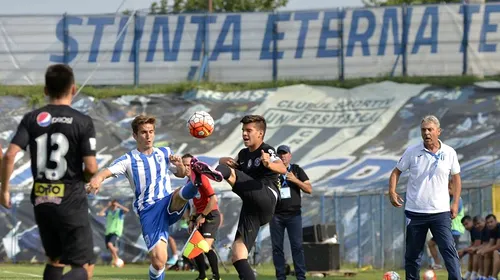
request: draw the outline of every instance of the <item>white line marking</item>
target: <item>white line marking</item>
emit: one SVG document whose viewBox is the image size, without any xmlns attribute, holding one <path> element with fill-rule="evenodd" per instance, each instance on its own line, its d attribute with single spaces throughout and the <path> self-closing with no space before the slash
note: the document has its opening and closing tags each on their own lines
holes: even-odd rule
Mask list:
<svg viewBox="0 0 500 280">
<path fill-rule="evenodd" d="M 20 275 L 29 276 L 39 278 L 43 278 L 42 276 L 34 274 L 26 273 L 13 272 L 11 271 L 2 270 L 1 272 L 9 274 L 13 274 Z"/>
</svg>

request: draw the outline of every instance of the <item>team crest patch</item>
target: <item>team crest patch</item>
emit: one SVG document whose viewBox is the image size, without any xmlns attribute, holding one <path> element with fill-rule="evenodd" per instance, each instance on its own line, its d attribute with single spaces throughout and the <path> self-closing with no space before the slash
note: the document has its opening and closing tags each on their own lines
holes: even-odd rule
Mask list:
<svg viewBox="0 0 500 280">
<path fill-rule="evenodd" d="M 162 158 L 163 156 L 161 154 L 155 153 L 156 158 L 158 162 L 162 162 Z"/>
<path fill-rule="evenodd" d="M 50 125 L 51 123 L 52 117 L 50 113 L 46 112 L 42 112 L 38 114 L 36 118 L 37 124 L 42 127 L 46 127 Z"/>
<path fill-rule="evenodd" d="M 247 166 L 249 169 L 252 165 L 252 160 L 250 159 L 247 164 Z"/>
<path fill-rule="evenodd" d="M 254 164 L 257 168 L 260 164 L 261 162 L 261 159 L 260 158 L 256 158 L 254 162 Z"/>
</svg>

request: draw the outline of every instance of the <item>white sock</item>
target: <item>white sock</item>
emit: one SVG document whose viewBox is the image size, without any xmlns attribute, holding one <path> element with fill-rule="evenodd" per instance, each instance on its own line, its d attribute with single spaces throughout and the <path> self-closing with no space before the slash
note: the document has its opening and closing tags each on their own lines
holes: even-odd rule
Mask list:
<svg viewBox="0 0 500 280">
<path fill-rule="evenodd" d="M 474 271 L 471 273 L 470 280 L 477 280 L 478 276 L 477 278 L 477 272 Z"/>
<path fill-rule="evenodd" d="M 159 278 L 163 273 L 165 269 L 165 265 L 161 270 L 156 270 L 151 264 L 149 269 L 150 273 L 150 274 L 155 275 L 157 276 L 154 278 Z"/>
<path fill-rule="evenodd" d="M 471 277 L 471 272 L 469 271 L 467 271 L 464 276 L 464 279 L 469 280 L 470 275 Z"/>
</svg>

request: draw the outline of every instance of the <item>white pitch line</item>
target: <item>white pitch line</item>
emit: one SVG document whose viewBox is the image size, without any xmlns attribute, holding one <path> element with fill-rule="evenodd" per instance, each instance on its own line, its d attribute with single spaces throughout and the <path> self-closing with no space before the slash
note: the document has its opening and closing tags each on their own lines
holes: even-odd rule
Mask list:
<svg viewBox="0 0 500 280">
<path fill-rule="evenodd" d="M 39 278 L 43 278 L 42 276 L 34 274 L 26 273 L 13 272 L 11 271 L 2 270 L 1 272 L 9 274 L 21 275 L 34 277 Z"/>
</svg>

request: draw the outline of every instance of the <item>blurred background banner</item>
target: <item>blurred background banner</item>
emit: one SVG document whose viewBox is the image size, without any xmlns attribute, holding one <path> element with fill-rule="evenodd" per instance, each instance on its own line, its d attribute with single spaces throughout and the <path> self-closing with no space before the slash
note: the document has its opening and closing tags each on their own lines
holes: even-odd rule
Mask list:
<svg viewBox="0 0 500 280">
<path fill-rule="evenodd" d="M 492 186 L 499 183 L 500 125 L 500 84 L 489 82 L 454 88 L 448 88 L 424 84 L 400 84 L 392 82 L 383 82 L 363 85 L 349 90 L 333 87 L 298 85 L 285 87 L 224 93 L 215 91 L 199 90 L 182 93 L 163 93 L 96 100 L 85 95 L 85 89 L 74 102 L 73 107 L 93 117 L 97 131 L 98 161 L 101 168 L 134 147 L 130 124 L 134 116 L 141 113 L 154 114 L 159 120 L 156 131 L 156 146 L 170 146 L 178 154 L 189 152 L 214 166 L 220 156 L 235 156 L 242 147 L 240 118 L 247 114 L 263 114 L 269 123 L 265 141 L 276 147 L 283 143 L 292 147 L 293 161 L 302 166 L 311 179 L 314 191 L 312 196 L 303 195 L 303 222 L 305 227 L 320 223 L 335 223 L 337 227 L 342 263 L 355 263 L 360 266 L 400 266 L 403 260 L 404 222 L 403 210 L 393 208 L 384 193 L 387 189 L 388 176 L 407 146 L 421 141 L 419 125 L 423 116 L 433 114 L 440 118 L 443 131 L 440 139 L 457 150 L 462 169 L 464 210 L 469 216 L 498 212 L 497 188 Z M 28 156 L 25 152 L 16 159 L 16 167 L 11 181 L 13 189 L 13 209 L 0 209 L 0 218 L 5 227 L 0 228 L 2 243 L 0 254 L 5 260 L 22 261 L 43 261 L 45 257 L 34 221 L 29 196 L 32 181 Z M 103 260 L 107 253 L 104 244 L 104 218 L 95 215 L 112 199 L 116 198 L 127 207 L 131 207 L 133 193 L 124 177 L 106 180 L 98 197 L 89 197 L 96 251 Z M 223 259 L 227 258 L 229 251 L 225 246 L 234 238 L 241 200 L 230 192 L 226 183 L 214 183 L 224 218 L 216 245 Z M 0 97 L 0 143 L 6 148 L 21 118 L 31 107 L 24 98 Z M 125 262 L 143 261 L 147 256 L 137 217 L 131 213 L 126 216 L 124 234 L 120 244 Z M 187 131 L 186 120 L 194 111 L 206 110 L 213 116 L 216 125 L 213 135 L 203 140 L 193 138 Z M 271 261 L 271 252 L 268 226 L 261 230 L 256 251 L 258 261 Z M 171 232 L 179 232 L 178 248 L 185 240 L 177 224 Z M 185 179 L 172 178 L 174 187 L 183 186 Z M 404 194 L 406 177 L 403 173 L 399 188 Z M 461 240 L 468 243 L 467 234 Z"/>
</svg>

